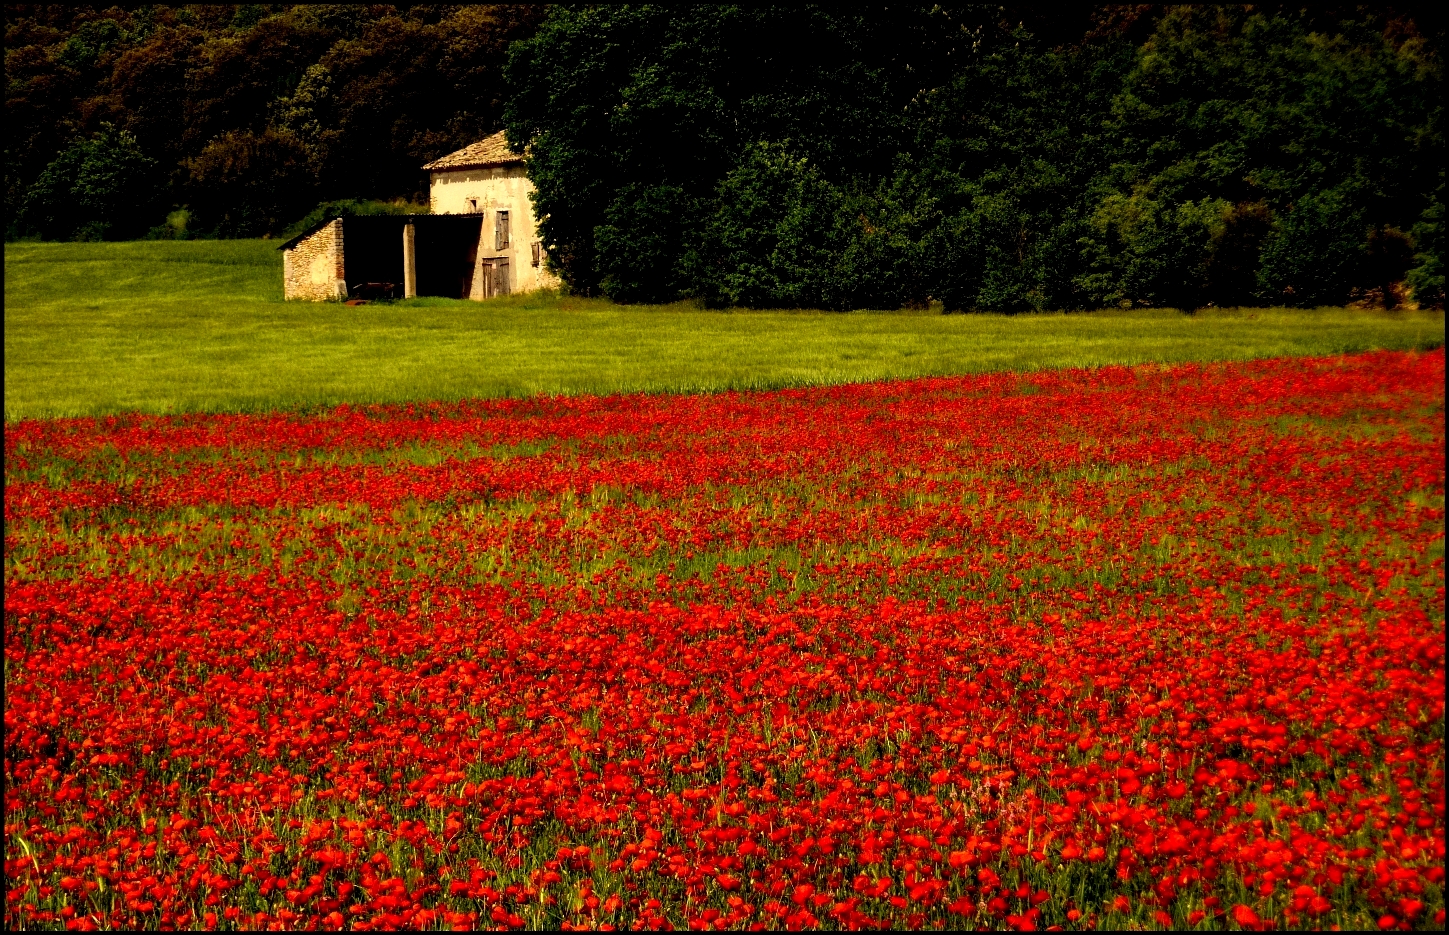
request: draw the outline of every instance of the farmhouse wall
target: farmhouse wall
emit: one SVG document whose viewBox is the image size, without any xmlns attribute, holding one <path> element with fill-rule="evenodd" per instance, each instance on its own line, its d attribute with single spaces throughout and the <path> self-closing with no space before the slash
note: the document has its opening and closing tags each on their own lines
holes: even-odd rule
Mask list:
<svg viewBox="0 0 1449 935">
<path fill-rule="evenodd" d="M 342 218 L 331 222 L 284 251 L 284 296 L 286 300 L 323 301 L 345 298 L 347 293 L 344 269 L 344 243 Z"/>
<path fill-rule="evenodd" d="M 561 280 L 546 269 L 546 255 L 542 248 L 530 196 L 533 188 L 521 161 L 505 165 L 433 170 L 430 174 L 430 207 L 433 214 L 483 214 L 483 226 L 478 255 L 480 264 L 485 258 L 507 257 L 510 273 L 510 292 L 523 292 L 559 287 Z M 508 248 L 496 249 L 495 230 L 498 211 L 508 211 L 511 233 Z M 538 266 L 532 265 L 536 244 L 538 252 Z M 482 278 L 479 274 L 473 281 L 481 286 Z M 482 298 L 481 293 L 476 288 L 474 298 Z"/>
</svg>

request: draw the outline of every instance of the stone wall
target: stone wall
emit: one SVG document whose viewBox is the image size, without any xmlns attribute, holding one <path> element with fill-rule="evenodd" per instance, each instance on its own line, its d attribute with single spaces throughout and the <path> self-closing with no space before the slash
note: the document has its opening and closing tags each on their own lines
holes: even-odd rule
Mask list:
<svg viewBox="0 0 1449 935">
<path fill-rule="evenodd" d="M 346 286 L 344 272 L 344 247 L 342 218 L 331 222 L 284 252 L 284 295 L 286 300 L 325 301 L 346 298 Z"/>
</svg>

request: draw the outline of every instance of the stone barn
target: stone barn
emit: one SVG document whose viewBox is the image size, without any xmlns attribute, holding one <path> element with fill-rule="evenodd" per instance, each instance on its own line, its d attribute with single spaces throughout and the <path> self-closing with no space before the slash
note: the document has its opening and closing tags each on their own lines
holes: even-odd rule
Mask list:
<svg viewBox="0 0 1449 935">
<path fill-rule="evenodd" d="M 559 286 L 559 280 L 545 269 L 546 256 L 537 233 L 523 157 L 510 151 L 501 132 L 423 166 L 430 173 L 430 215 L 338 217 L 322 222 L 283 244 L 285 299 L 319 301 L 355 298 L 433 296 L 478 299 Z"/>
</svg>

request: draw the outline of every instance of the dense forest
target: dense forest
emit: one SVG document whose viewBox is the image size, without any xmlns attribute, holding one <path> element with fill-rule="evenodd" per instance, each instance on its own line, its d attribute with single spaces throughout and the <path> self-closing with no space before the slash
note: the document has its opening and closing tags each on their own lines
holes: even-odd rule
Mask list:
<svg viewBox="0 0 1449 935">
<path fill-rule="evenodd" d="M 509 43 L 535 33 L 544 11 L 528 6 L 411 7 L 277 4 L 165 7 L 6 6 L 5 56 L 7 82 L 5 159 L 7 238 L 32 234 L 57 239 L 187 235 L 250 236 L 279 233 L 325 199 L 416 199 L 427 187 L 420 165 L 500 129 L 506 90 L 503 72 Z M 186 208 L 178 225 L 172 213 Z"/>
<path fill-rule="evenodd" d="M 550 259 L 573 291 L 631 301 L 697 300 L 721 305 L 891 308 L 940 301 L 947 309 L 1015 310 L 1143 305 L 1339 304 L 1351 301 L 1443 303 L 1442 27 L 1436 7 L 1102 6 L 1054 16 L 1025 5 L 741 7 L 352 7 L 270 5 L 96 9 L 7 6 L 7 237 L 253 236 L 280 233 L 325 201 L 415 199 L 424 187 L 420 164 L 501 128 L 527 157 Z"/>
</svg>

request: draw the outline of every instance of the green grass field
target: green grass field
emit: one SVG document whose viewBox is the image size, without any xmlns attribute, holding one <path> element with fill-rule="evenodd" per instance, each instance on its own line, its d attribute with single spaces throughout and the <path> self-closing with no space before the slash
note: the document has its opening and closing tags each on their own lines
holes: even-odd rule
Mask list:
<svg viewBox="0 0 1449 935">
<path fill-rule="evenodd" d="M 1171 310 L 1003 316 L 916 312 L 712 311 L 688 306 L 621 306 L 605 301 L 534 294 L 479 303 L 432 299 L 360 306 L 282 302 L 280 257 L 275 240 L 64 244 L 16 243 L 5 246 L 5 419 L 145 412 L 262 410 L 331 404 L 536 394 L 711 390 L 845 382 L 982 371 L 1329 354 L 1380 348 L 1425 348 L 1443 344 L 1444 313 L 1269 309 L 1204 311 L 1191 315 Z"/>
</svg>

